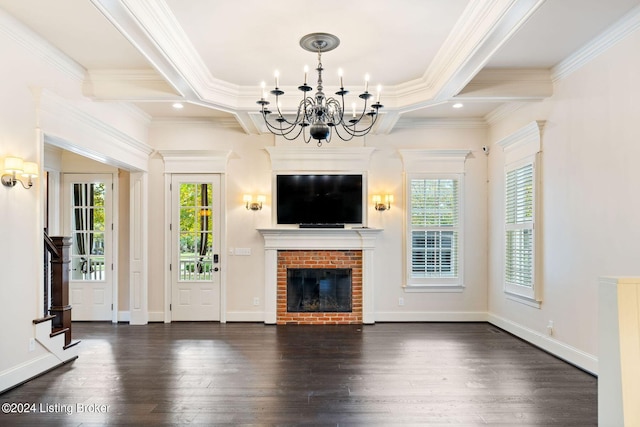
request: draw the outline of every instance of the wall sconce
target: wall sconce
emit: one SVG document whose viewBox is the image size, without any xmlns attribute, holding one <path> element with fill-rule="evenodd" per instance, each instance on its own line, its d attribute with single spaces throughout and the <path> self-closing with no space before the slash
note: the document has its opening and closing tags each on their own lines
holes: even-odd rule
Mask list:
<svg viewBox="0 0 640 427">
<path fill-rule="evenodd" d="M 243 197 L 243 201 L 245 202 L 245 206 L 247 210 L 257 211 L 262 209 L 263 204 L 266 200 L 266 196 L 262 195 L 258 195 L 257 197 L 257 201 L 256 202 L 252 202 L 252 196 L 246 193 Z"/>
<path fill-rule="evenodd" d="M 391 203 L 395 202 L 394 201 L 394 196 L 390 194 L 386 194 L 385 196 L 384 194 L 384 203 L 382 203 L 382 196 L 380 195 L 374 195 L 373 198 L 374 206 L 376 210 L 381 211 L 389 210 L 391 207 Z"/>
<path fill-rule="evenodd" d="M 38 171 L 39 169 L 37 163 L 31 162 L 24 162 L 23 159 L 15 157 L 6 157 L 4 160 L 4 173 L 1 178 L 2 184 L 7 187 L 14 187 L 19 181 L 25 189 L 31 188 L 33 184 L 32 179 L 38 177 Z M 27 183 L 26 183 L 16 176 L 20 175 L 24 178 L 28 179 Z"/>
</svg>

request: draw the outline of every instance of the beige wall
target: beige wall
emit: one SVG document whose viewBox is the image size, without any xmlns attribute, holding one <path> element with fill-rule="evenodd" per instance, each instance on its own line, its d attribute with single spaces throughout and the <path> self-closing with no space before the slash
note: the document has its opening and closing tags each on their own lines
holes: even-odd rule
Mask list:
<svg viewBox="0 0 640 427">
<path fill-rule="evenodd" d="M 640 57 L 634 54 L 640 47 L 640 32 L 636 32 L 565 79 L 555 84 L 553 97 L 539 104 L 527 105 L 490 129 L 489 142 L 494 143 L 534 120 L 546 120 L 542 138 L 542 252 L 544 300 L 541 309 L 532 308 L 506 299 L 502 287 L 503 216 L 502 212 L 504 159 L 501 148 L 493 145 L 489 159 L 489 213 L 490 223 L 489 246 L 489 311 L 494 315 L 507 320 L 530 332 L 546 336 L 546 326 L 551 319 L 555 324 L 552 340 L 597 358 L 598 276 L 636 276 L 640 274 L 638 255 L 640 251 L 640 199 L 637 192 L 640 187 L 640 169 L 636 166 L 640 153 L 640 129 L 637 125 L 640 109 L 637 99 L 640 88 Z"/>
<path fill-rule="evenodd" d="M 378 239 L 379 248 L 376 252 L 375 267 L 376 321 L 444 320 L 443 315 L 453 315 L 460 319 L 466 316 L 482 316 L 487 310 L 486 267 L 487 263 L 486 250 L 487 227 L 486 206 L 486 157 L 480 149 L 485 141 L 485 129 L 434 129 L 402 130 L 387 136 L 369 136 L 365 145 L 375 148 L 368 173 L 369 195 L 384 190 L 395 194 L 395 203 L 390 211 L 381 213 L 368 206 L 369 226 L 385 229 Z M 228 319 L 240 321 L 263 320 L 264 300 L 264 252 L 263 241 L 256 228 L 272 226 L 272 172 L 268 153 L 263 148 L 275 144 L 271 136 L 249 136 L 234 130 L 216 128 L 208 124 L 189 125 L 172 125 L 164 123 L 150 129 L 150 143 L 158 150 L 176 149 L 187 150 L 232 150 L 225 176 L 226 188 L 226 248 L 251 248 L 252 256 L 227 256 L 228 250 L 222 250 L 224 272 L 226 276 L 226 302 Z M 403 222 L 404 218 L 403 165 L 397 150 L 402 148 L 467 149 L 472 151 L 466 162 L 465 190 L 465 290 L 461 293 L 404 293 L 403 288 Z M 150 223 L 150 248 L 149 312 L 154 313 L 162 312 L 164 304 L 164 276 L 166 269 L 152 267 L 164 264 L 164 223 L 158 220 Z M 164 212 L 164 168 L 161 158 L 152 160 L 150 179 L 150 212 Z M 262 211 L 248 212 L 241 201 L 243 193 L 266 194 L 267 200 Z M 254 296 L 260 298 L 260 306 L 252 306 Z M 404 297 L 405 306 L 398 306 L 398 297 Z"/>
<path fill-rule="evenodd" d="M 488 312 L 489 320 L 499 321 L 518 334 L 568 358 L 597 372 L 597 285 L 599 276 L 640 276 L 638 257 L 640 250 L 640 171 L 636 164 L 640 154 L 639 104 L 636 99 L 640 89 L 640 32 L 636 31 L 571 75 L 555 84 L 553 97 L 537 104 L 528 104 L 487 128 L 447 128 L 395 129 L 390 135 L 368 136 L 365 145 L 376 148 L 368 172 L 369 193 L 391 191 L 397 198 L 391 210 L 380 214 L 369 207 L 369 226 L 385 228 L 379 239 L 381 250 L 376 253 L 376 320 L 430 320 L 447 313 L 462 316 Z M 15 155 L 42 163 L 43 144 L 37 131 L 41 88 L 51 92 L 105 124 L 111 125 L 132 139 L 157 149 L 232 150 L 225 176 L 225 248 L 252 248 L 251 257 L 223 256 L 226 279 L 227 315 L 230 320 L 260 320 L 263 307 L 263 241 L 255 229 L 272 225 L 271 166 L 264 147 L 275 145 L 272 136 L 247 135 L 237 129 L 216 127 L 206 123 L 160 123 L 148 128 L 143 118 L 113 104 L 95 104 L 81 95 L 81 79 L 41 56 L 40 51 L 26 48 L 5 32 L 0 32 L 0 50 L 5 58 L 0 86 L 0 157 Z M 470 149 L 465 178 L 465 290 L 461 293 L 404 293 L 402 288 L 403 266 L 403 170 L 398 148 Z M 40 316 L 42 272 L 38 265 L 42 248 L 42 187 L 39 179 L 32 190 L 0 188 L 0 222 L 1 226 L 0 265 L 0 301 L 9 302 L 0 312 L 0 323 L 13 327 L 0 329 L 0 390 L 6 387 L 5 374 L 34 367 L 46 352 L 39 346 L 31 353 L 27 347 L 34 334 L 32 320 Z M 505 299 L 502 280 L 502 244 L 503 152 L 493 144 L 534 120 L 546 120 L 542 141 L 542 239 L 544 300 L 540 310 Z M 157 153 L 149 159 L 148 305 L 151 315 L 163 316 L 165 270 L 164 163 Z M 126 310 L 128 298 L 127 249 L 127 174 L 120 174 L 120 304 Z M 46 118 L 49 135 L 82 141 L 83 131 L 49 113 Z M 266 208 L 259 212 L 247 212 L 242 205 L 242 193 L 267 194 Z M 94 152 L 108 156 L 113 148 L 100 141 L 91 141 Z M 143 170 L 147 165 L 136 152 L 131 162 Z M 552 319 L 555 335 L 546 336 L 546 325 Z M 488 158 L 479 149 L 484 144 L 492 145 Z M 260 297 L 261 306 L 252 306 L 253 297 Z M 398 297 L 405 298 L 405 306 L 398 306 Z"/>
</svg>

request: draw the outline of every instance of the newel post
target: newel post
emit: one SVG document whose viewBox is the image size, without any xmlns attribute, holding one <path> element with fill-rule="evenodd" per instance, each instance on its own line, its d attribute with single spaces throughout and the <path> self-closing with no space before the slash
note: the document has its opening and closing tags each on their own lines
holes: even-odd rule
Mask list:
<svg viewBox="0 0 640 427">
<path fill-rule="evenodd" d="M 58 256 L 52 256 L 51 263 L 52 274 L 51 293 L 51 303 L 50 314 L 55 316 L 52 326 L 54 330 L 64 330 L 65 338 L 65 347 L 71 343 L 71 307 L 69 304 L 69 266 L 70 260 L 69 253 L 72 242 L 71 237 L 65 237 L 57 236 L 51 238 L 58 252 Z"/>
</svg>

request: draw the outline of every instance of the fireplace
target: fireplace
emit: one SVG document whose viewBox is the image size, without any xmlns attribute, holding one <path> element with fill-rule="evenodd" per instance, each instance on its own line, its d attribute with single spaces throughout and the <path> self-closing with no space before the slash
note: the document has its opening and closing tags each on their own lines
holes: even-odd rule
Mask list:
<svg viewBox="0 0 640 427">
<path fill-rule="evenodd" d="M 377 235 L 383 230 L 369 228 L 335 229 L 270 228 L 259 230 L 265 241 L 265 310 L 264 321 L 268 324 L 286 324 L 290 323 L 313 324 L 374 324 L 374 289 L 373 262 Z M 351 269 L 351 312 L 324 311 L 312 312 L 289 312 L 287 305 L 287 269 L 304 269 Z"/>
<path fill-rule="evenodd" d="M 362 324 L 362 251 L 358 250 L 278 250 L 277 275 L 277 324 Z"/>
<path fill-rule="evenodd" d="M 352 289 L 351 284 L 352 269 L 293 268 L 288 268 L 287 273 L 287 312 L 352 312 Z"/>
</svg>

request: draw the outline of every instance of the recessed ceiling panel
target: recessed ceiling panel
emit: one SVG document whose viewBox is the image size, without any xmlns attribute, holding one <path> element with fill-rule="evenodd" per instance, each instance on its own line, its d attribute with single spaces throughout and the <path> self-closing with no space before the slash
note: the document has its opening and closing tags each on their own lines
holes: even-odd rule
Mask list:
<svg viewBox="0 0 640 427">
<path fill-rule="evenodd" d="M 345 87 L 354 88 L 363 82 L 365 73 L 370 73 L 372 84 L 394 85 L 422 77 L 442 44 L 451 31 L 469 0 L 378 0 L 360 1 L 326 0 L 322 2 L 305 0 L 281 0 L 271 3 L 260 0 L 226 1 L 194 0 L 167 0 L 168 5 L 214 77 L 238 85 L 255 86 L 263 80 L 273 86 L 273 71 L 279 69 L 282 85 L 299 85 L 303 83 L 303 67 L 307 64 L 312 71 L 317 66 L 317 55 L 303 50 L 299 44 L 301 37 L 312 32 L 332 33 L 340 39 L 340 46 L 322 56 L 326 85 L 338 85 L 337 69 L 343 68 Z M 315 72 L 311 71 L 313 79 L 310 83 L 315 84 Z"/>
</svg>

